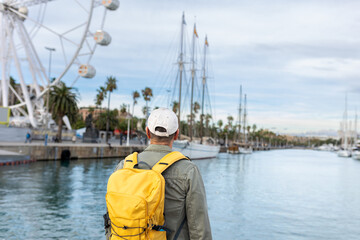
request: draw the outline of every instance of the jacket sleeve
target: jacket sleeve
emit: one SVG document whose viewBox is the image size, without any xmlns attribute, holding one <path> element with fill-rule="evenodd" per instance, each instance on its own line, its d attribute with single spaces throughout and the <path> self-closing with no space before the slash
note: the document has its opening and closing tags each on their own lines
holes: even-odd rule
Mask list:
<svg viewBox="0 0 360 240">
<path fill-rule="evenodd" d="M 187 178 L 186 212 L 187 219 L 187 223 L 191 240 L 211 240 L 212 238 L 210 223 L 208 213 L 205 189 L 203 181 L 200 173 L 195 163 L 192 168 L 188 171 Z"/>
</svg>

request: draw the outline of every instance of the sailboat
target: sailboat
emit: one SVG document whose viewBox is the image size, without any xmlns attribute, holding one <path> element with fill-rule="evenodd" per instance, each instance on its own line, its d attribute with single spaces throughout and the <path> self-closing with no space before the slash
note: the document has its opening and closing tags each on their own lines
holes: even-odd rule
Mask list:
<svg viewBox="0 0 360 240">
<path fill-rule="evenodd" d="M 352 153 L 352 157 L 357 160 L 360 160 L 360 140 L 358 140 L 357 127 L 357 112 L 355 113 L 354 134 L 354 146 L 355 144 L 354 149 L 355 149 Z"/>
<path fill-rule="evenodd" d="M 345 98 L 345 109 L 343 117 L 342 129 L 343 135 L 343 140 L 344 144 L 343 145 L 343 149 L 340 149 L 337 153 L 338 157 L 351 157 L 351 151 L 349 150 L 348 141 L 348 135 L 347 137 L 348 132 L 348 128 L 347 111 L 347 95 Z"/>
<path fill-rule="evenodd" d="M 241 120 L 242 102 L 242 85 L 240 85 L 240 93 L 239 100 L 238 117 L 238 127 L 237 125 L 238 131 L 236 135 L 236 139 L 234 139 L 234 143 L 230 146 L 228 147 L 227 152 L 227 153 L 234 154 L 240 154 L 239 147 L 241 144 Z"/>
<path fill-rule="evenodd" d="M 187 156 L 191 159 L 200 159 L 215 158 L 218 154 L 220 150 L 220 146 L 217 145 L 215 140 L 208 138 L 205 142 L 203 135 L 203 123 L 201 117 L 201 122 L 200 141 L 195 141 L 193 138 L 193 103 L 193 96 L 195 77 L 196 73 L 195 66 L 195 38 L 197 37 L 196 26 L 195 24 L 194 27 L 192 45 L 192 56 L 191 61 L 192 65 L 191 72 L 191 95 L 190 118 L 190 123 L 189 140 L 178 140 L 174 141 L 173 150 L 182 152 L 183 154 Z M 177 64 L 178 64 L 179 88 L 178 113 L 179 124 L 181 124 L 180 118 L 181 110 L 182 84 L 182 79 L 185 74 L 184 61 L 184 33 L 185 17 L 184 12 L 182 16 L 181 28 L 181 32 L 180 51 Z M 206 85 L 207 76 L 206 75 L 206 56 L 208 45 L 207 37 L 206 36 L 204 46 L 204 54 L 202 84 L 202 103 L 201 108 L 202 112 L 202 116 L 204 116 L 204 97 Z"/>
<path fill-rule="evenodd" d="M 247 96 L 245 93 L 244 100 L 244 111 L 243 122 L 244 140 L 244 147 L 239 147 L 239 150 L 240 154 L 250 154 L 254 151 L 253 150 L 250 144 L 248 144 L 247 138 L 246 127 L 247 121 L 246 123 L 247 113 Z"/>
</svg>

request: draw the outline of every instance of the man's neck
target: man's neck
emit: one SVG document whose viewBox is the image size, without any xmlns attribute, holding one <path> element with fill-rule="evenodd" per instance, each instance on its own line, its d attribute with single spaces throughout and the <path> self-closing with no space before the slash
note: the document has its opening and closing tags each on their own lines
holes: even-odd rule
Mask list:
<svg viewBox="0 0 360 240">
<path fill-rule="evenodd" d="M 153 145 L 157 145 L 170 146 L 168 147 L 172 148 L 173 142 L 172 140 L 170 143 L 165 143 L 159 142 L 152 140 L 150 140 L 150 144 Z"/>
</svg>

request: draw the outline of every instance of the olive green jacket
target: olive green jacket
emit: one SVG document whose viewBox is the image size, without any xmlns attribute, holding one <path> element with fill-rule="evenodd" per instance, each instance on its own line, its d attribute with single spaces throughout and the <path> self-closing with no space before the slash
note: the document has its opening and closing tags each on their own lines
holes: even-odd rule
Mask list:
<svg viewBox="0 0 360 240">
<path fill-rule="evenodd" d="M 201 175 L 198 168 L 193 162 L 186 160 L 181 160 L 176 162 L 162 173 L 165 179 L 165 226 L 173 232 L 167 234 L 167 240 L 173 240 L 177 231 L 181 231 L 177 239 L 180 240 L 212 240 L 212 238 L 207 206 L 205 189 Z M 138 155 L 138 162 L 145 162 L 152 168 L 162 157 L 173 151 L 169 146 L 159 145 L 149 145 L 143 152 Z M 123 168 L 123 160 L 117 165 L 116 170 Z M 144 169 L 149 168 L 144 165 L 140 164 L 139 167 Z"/>
</svg>

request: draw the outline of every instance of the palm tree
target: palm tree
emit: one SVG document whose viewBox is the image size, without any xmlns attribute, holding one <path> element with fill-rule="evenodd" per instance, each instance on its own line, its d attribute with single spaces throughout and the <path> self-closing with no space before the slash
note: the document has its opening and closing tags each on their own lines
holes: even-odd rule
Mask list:
<svg viewBox="0 0 360 240">
<path fill-rule="evenodd" d="M 109 122 L 109 128 L 110 130 L 114 130 L 119 124 L 118 114 L 117 110 L 113 110 L 109 112 L 109 116 L 104 112 L 105 113 L 100 113 L 98 117 L 96 119 L 94 123 L 96 128 L 101 130 L 105 130 L 107 122 Z"/>
<path fill-rule="evenodd" d="M 95 110 L 93 107 L 89 106 L 88 111 L 89 113 L 93 114 Z"/>
<path fill-rule="evenodd" d="M 140 96 L 140 95 L 138 91 L 133 91 L 132 95 L 133 99 L 133 105 L 136 105 L 137 104 L 137 100 Z"/>
<path fill-rule="evenodd" d="M 138 91 L 133 91 L 132 95 L 133 99 L 132 115 L 131 126 L 135 127 L 134 126 L 134 119 L 133 121 L 134 115 L 134 108 L 137 103 L 137 99 L 141 96 L 140 95 Z M 130 128 L 131 130 L 131 127 Z"/>
<path fill-rule="evenodd" d="M 127 112 L 127 105 L 126 104 L 122 104 L 120 107 L 120 112 L 123 113 L 123 114 Z"/>
<path fill-rule="evenodd" d="M 110 97 L 112 92 L 117 89 L 117 85 L 116 83 L 117 81 L 115 77 L 111 76 L 109 77 L 107 77 L 106 87 L 106 91 L 109 95 L 108 96 L 108 102 L 107 117 L 106 131 L 107 133 L 109 129 L 109 117 L 110 101 Z M 108 135 L 106 132 L 106 143 L 108 142 Z"/>
<path fill-rule="evenodd" d="M 78 99 L 78 92 L 73 92 L 74 88 L 68 87 L 62 81 L 58 85 L 53 87 L 50 91 L 49 101 L 50 109 L 52 116 L 58 123 L 58 128 L 57 137 L 61 143 L 63 120 L 63 116 L 67 115 L 71 123 L 76 120 L 76 115 L 78 112 L 78 105 L 77 107 Z"/>
<path fill-rule="evenodd" d="M 132 94 L 133 100 L 133 104 L 132 115 L 134 115 L 134 107 L 137 103 L 137 99 L 141 96 L 140 95 L 138 91 L 134 91 Z"/>
<path fill-rule="evenodd" d="M 250 134 L 251 126 L 249 124 L 246 128 L 246 129 L 248 133 L 249 134 Z"/>
<path fill-rule="evenodd" d="M 223 125 L 223 121 L 222 120 L 218 120 L 217 125 L 218 125 L 220 130 L 221 130 Z"/>
<path fill-rule="evenodd" d="M 98 95 L 97 93 L 95 100 L 95 105 L 98 107 L 100 107 L 100 114 L 101 112 L 101 107 L 102 103 L 106 97 L 107 93 L 105 88 L 101 86 L 98 90 L 97 88 Z"/>
<path fill-rule="evenodd" d="M 142 109 L 142 113 L 143 113 L 146 119 L 147 115 L 149 108 L 146 106 L 145 105 Z"/>
<path fill-rule="evenodd" d="M 207 131 L 209 129 L 210 121 L 212 118 L 213 117 L 209 114 L 206 114 L 205 117 L 205 126 Z"/>
<path fill-rule="evenodd" d="M 177 101 L 173 101 L 172 105 L 172 109 L 175 114 L 179 113 L 178 112 L 178 109 L 179 105 Z"/>
<path fill-rule="evenodd" d="M 234 119 L 232 116 L 228 116 L 227 118 L 228 122 L 228 124 L 231 128 L 232 127 L 232 123 Z"/>
<path fill-rule="evenodd" d="M 142 90 L 142 95 L 144 99 L 146 102 L 146 108 L 147 112 L 146 113 L 146 117 L 148 117 L 148 103 L 151 99 L 152 96 L 153 98 L 152 89 L 148 87 L 146 87 L 146 88 Z"/>
</svg>

